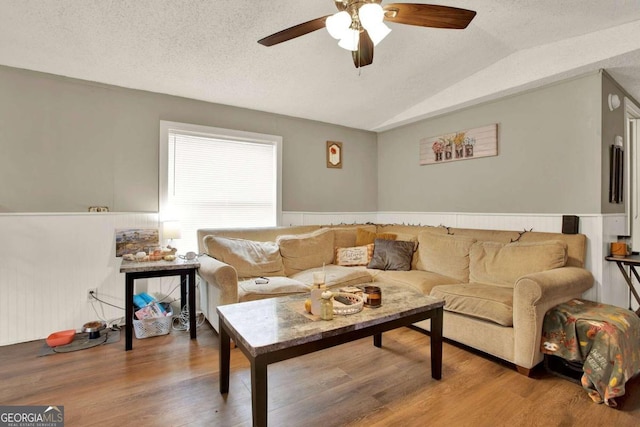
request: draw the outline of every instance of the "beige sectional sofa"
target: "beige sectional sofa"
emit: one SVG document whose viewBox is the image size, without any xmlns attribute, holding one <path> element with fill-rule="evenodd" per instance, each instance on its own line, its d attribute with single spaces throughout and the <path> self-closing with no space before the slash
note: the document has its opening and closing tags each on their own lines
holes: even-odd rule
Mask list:
<svg viewBox="0 0 640 427">
<path fill-rule="evenodd" d="M 214 328 L 218 330 L 217 306 L 237 302 L 307 292 L 311 289 L 314 271 L 325 270 L 328 287 L 339 287 L 374 282 L 382 287 L 384 297 L 384 283 L 400 284 L 445 299 L 444 332 L 445 337 L 515 364 L 519 371 L 526 374 L 543 359 L 539 347 L 543 317 L 547 310 L 560 303 L 580 296 L 593 285 L 593 276 L 585 269 L 586 237 L 580 234 L 572 235 L 553 233 L 506 231 L 403 225 L 381 225 L 366 224 L 343 226 L 300 226 L 251 229 L 198 229 L 199 252 L 210 255 L 200 256 L 201 308 Z M 424 321 L 415 325 L 428 331 L 430 322 Z"/>
</svg>

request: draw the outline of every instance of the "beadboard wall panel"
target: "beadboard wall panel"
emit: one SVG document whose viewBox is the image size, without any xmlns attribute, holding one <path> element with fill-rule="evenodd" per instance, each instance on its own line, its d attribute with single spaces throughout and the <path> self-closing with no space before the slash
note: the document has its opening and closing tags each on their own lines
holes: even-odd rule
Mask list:
<svg viewBox="0 0 640 427">
<path fill-rule="evenodd" d="M 101 304 L 92 304 L 85 302 L 88 288 L 98 288 L 98 297 L 120 307 L 124 307 L 124 275 L 119 273 L 120 259 L 115 257 L 115 230 L 119 228 L 158 227 L 157 214 L 122 213 L 73 213 L 69 214 L 0 214 L 0 231 L 4 239 L 0 254 L 0 346 L 44 338 L 54 331 L 81 327 L 85 322 L 101 318 L 109 320 L 123 317 L 123 310 Z M 283 212 L 282 225 L 334 224 L 347 223 L 398 223 L 471 228 L 506 229 L 561 232 L 561 215 L 486 214 L 411 212 Z M 580 215 L 580 232 L 588 237 L 586 268 L 593 273 L 596 281 L 595 286 L 585 294 L 584 298 L 629 308 L 629 291 L 615 264 L 604 261 L 610 241 L 616 240 L 617 235 L 624 234 L 625 215 Z M 178 278 L 136 280 L 136 292 L 144 291 L 164 295 L 179 295 Z"/>
<path fill-rule="evenodd" d="M 119 228 L 152 228 L 158 225 L 157 214 L 86 214 L 30 214 L 24 215 L 10 214 L 0 215 L 0 233 L 4 240 L 0 248 L 0 323 L 1 327 L 0 346 L 44 338 L 52 332 L 69 329 L 80 329 L 84 323 L 100 318 L 111 319 L 122 317 L 123 311 L 106 305 L 86 302 L 88 288 L 98 288 L 98 297 L 124 308 L 124 275 L 119 273 L 120 259 L 115 257 L 115 230 Z M 98 310 L 97 315 L 92 306 Z"/>
</svg>

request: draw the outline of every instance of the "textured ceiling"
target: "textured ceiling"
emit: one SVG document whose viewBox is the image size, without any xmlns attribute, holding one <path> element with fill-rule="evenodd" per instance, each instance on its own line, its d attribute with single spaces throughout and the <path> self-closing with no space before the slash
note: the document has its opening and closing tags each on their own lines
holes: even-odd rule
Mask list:
<svg viewBox="0 0 640 427">
<path fill-rule="evenodd" d="M 340 48 L 324 29 L 269 48 L 259 45 L 257 40 L 274 32 L 336 11 L 332 0 L 0 0 L 0 64 L 99 82 L 322 121 L 362 129 L 379 131 L 604 67 L 635 98 L 640 100 L 640 0 L 457 0 L 422 2 L 474 9 L 478 14 L 466 30 L 433 29 L 388 23 L 393 32 L 376 47 L 373 65 L 355 70 L 350 53 Z"/>
</svg>

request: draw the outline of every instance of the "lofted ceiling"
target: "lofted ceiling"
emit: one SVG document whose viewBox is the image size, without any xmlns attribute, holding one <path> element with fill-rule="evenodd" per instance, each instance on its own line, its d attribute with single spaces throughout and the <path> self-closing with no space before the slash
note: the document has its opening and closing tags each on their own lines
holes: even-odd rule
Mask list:
<svg viewBox="0 0 640 427">
<path fill-rule="evenodd" d="M 70 77 L 315 120 L 367 130 L 379 131 L 603 68 L 635 98 L 640 101 L 640 0 L 457 0 L 416 2 L 453 6 L 477 11 L 476 17 L 466 30 L 435 29 L 388 23 L 393 32 L 376 47 L 373 64 L 359 70 L 354 67 L 350 52 L 342 50 L 324 29 L 271 47 L 260 46 L 257 40 L 288 27 L 337 11 L 331 0 L 0 0 L 0 64 Z"/>
</svg>

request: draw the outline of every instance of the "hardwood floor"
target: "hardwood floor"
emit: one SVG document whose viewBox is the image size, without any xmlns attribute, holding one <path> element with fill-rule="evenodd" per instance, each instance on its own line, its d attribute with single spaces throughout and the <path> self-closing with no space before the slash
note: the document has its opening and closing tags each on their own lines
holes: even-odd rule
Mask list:
<svg viewBox="0 0 640 427">
<path fill-rule="evenodd" d="M 371 338 L 361 340 L 269 366 L 269 425 L 274 426 L 493 426 L 638 426 L 640 418 L 640 378 L 635 378 L 627 384 L 627 395 L 619 401 L 620 410 L 593 403 L 580 386 L 538 370 L 531 379 L 520 375 L 511 367 L 448 343 L 443 346 L 443 380 L 431 379 L 429 367 L 429 337 L 407 327 L 383 334 L 383 349 L 374 348 Z M 132 352 L 124 352 L 124 333 L 120 342 L 71 353 L 37 357 L 43 341 L 0 347 L 0 405 L 64 405 L 66 426 L 250 426 L 251 419 L 249 364 L 239 349 L 232 349 L 229 395 L 220 395 L 218 387 L 218 337 L 208 323 L 199 328 L 197 341 L 191 341 L 186 332 L 173 332 L 169 335 L 134 341 Z"/>
</svg>

